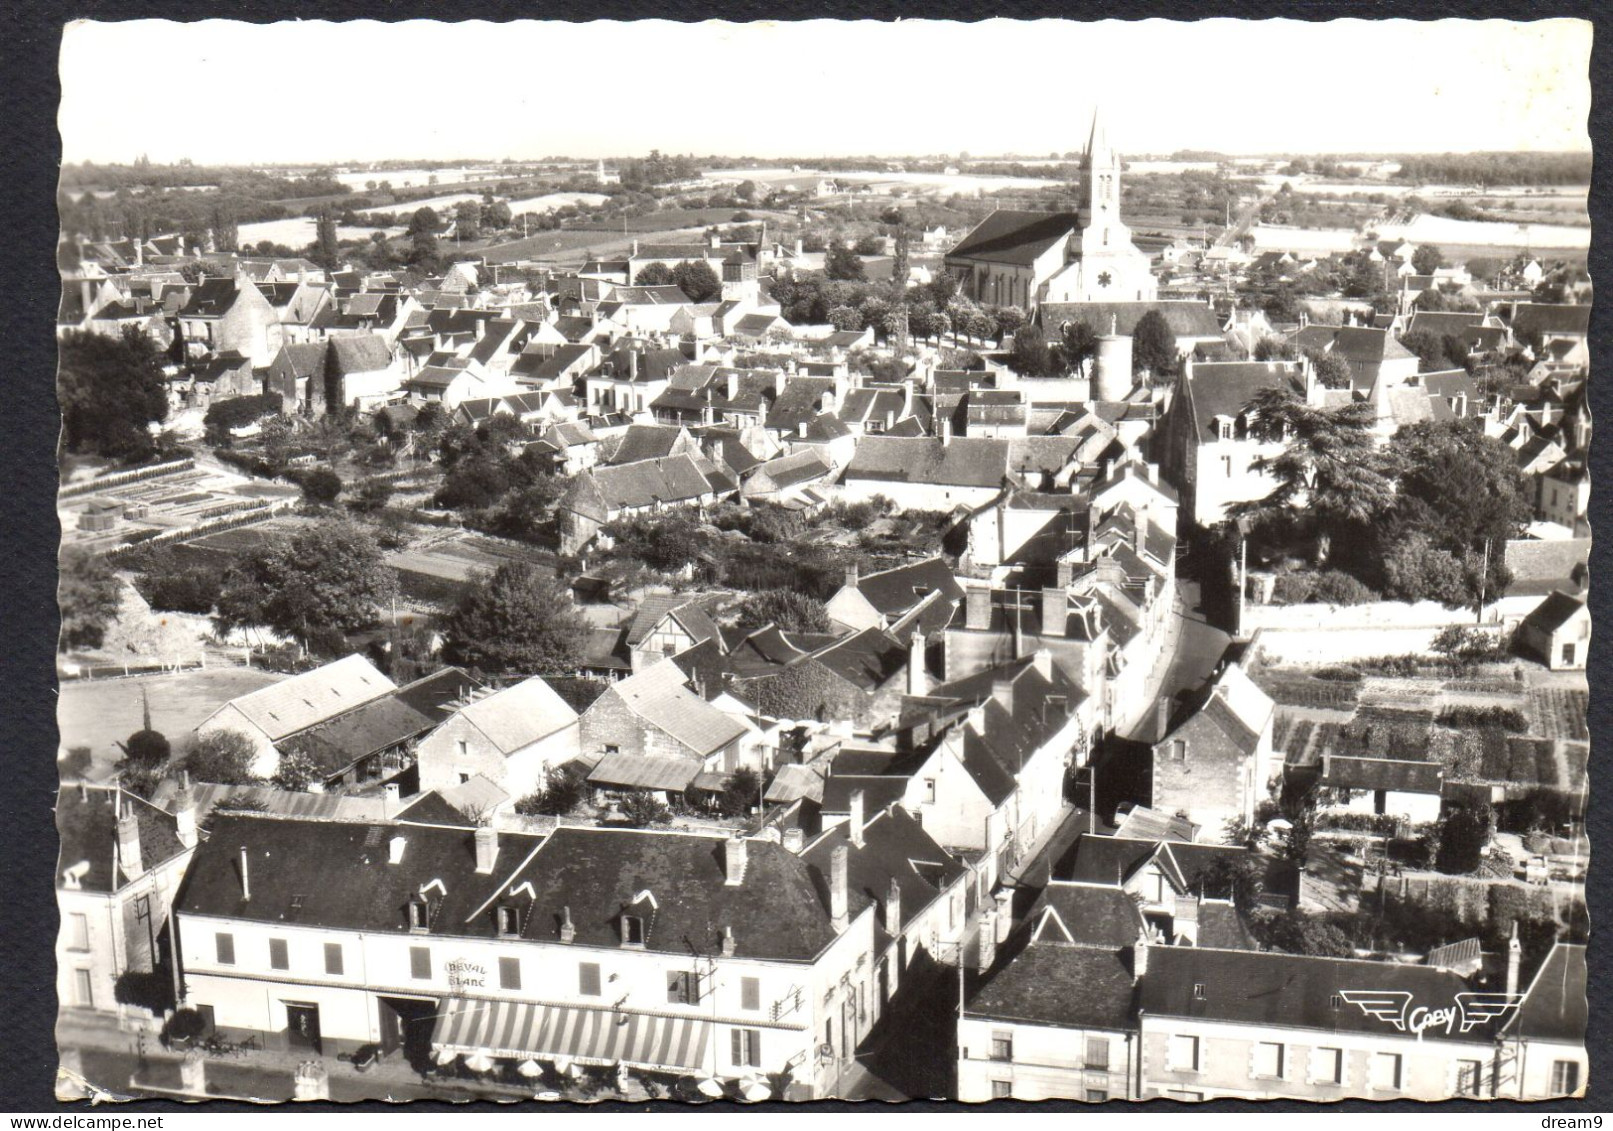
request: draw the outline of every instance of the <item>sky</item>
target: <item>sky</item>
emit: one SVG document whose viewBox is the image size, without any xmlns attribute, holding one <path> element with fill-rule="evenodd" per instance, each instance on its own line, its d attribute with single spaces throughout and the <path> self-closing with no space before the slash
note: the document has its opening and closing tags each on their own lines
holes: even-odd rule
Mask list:
<svg viewBox="0 0 1613 1131">
<path fill-rule="evenodd" d="M 63 95 L 59 118 L 64 161 L 191 160 L 198 164 L 340 164 L 399 159 L 606 157 L 667 153 L 778 156 L 1048 153 L 1082 149 L 1094 105 L 1102 101 L 1112 141 L 1128 155 L 1201 148 L 1235 154 L 1589 149 L 1591 23 L 1584 21 L 1217 21 L 947 21 L 758 23 L 356 22 L 73 22 L 65 28 L 60 66 Z M 168 82 L 128 78 L 129 59 L 158 59 L 191 90 L 214 86 L 213 97 L 193 97 Z M 297 98 L 266 97 L 282 82 Z"/>
</svg>

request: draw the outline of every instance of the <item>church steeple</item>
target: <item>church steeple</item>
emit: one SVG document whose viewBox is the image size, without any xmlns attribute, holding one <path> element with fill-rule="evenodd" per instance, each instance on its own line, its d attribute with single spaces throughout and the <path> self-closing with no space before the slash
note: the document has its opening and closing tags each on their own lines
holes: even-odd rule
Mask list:
<svg viewBox="0 0 1613 1131">
<path fill-rule="evenodd" d="M 1120 163 L 1118 156 L 1110 146 L 1102 108 L 1100 104 L 1094 110 L 1084 164 L 1084 173 L 1087 184 L 1089 212 L 1086 225 L 1101 227 L 1118 222 L 1120 195 L 1119 183 Z"/>
</svg>

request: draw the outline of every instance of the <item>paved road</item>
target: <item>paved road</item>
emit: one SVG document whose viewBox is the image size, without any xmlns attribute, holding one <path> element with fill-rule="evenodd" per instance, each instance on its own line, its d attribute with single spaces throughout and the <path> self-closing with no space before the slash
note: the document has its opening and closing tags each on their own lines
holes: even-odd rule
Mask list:
<svg viewBox="0 0 1613 1131">
<path fill-rule="evenodd" d="M 1177 580 L 1179 600 L 1171 615 L 1176 623 L 1172 626 L 1173 634 L 1167 645 L 1171 650 L 1169 661 L 1158 681 L 1150 681 L 1149 707 L 1121 731 L 1123 737 L 1137 741 L 1152 741 L 1158 738 L 1155 712 L 1152 707 L 1162 695 L 1175 698 L 1202 686 L 1213 672 L 1231 640 L 1227 633 L 1209 624 L 1199 605 L 1199 586 L 1197 582 Z"/>
</svg>

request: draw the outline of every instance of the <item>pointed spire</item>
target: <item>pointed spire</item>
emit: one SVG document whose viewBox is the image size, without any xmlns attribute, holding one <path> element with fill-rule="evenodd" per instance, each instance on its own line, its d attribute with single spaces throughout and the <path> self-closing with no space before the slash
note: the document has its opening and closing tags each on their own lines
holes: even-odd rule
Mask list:
<svg viewBox="0 0 1613 1131">
<path fill-rule="evenodd" d="M 1109 149 L 1106 127 L 1103 114 L 1102 103 L 1095 104 L 1086 155 L 1089 164 L 1100 154 L 1107 156 Z"/>
</svg>

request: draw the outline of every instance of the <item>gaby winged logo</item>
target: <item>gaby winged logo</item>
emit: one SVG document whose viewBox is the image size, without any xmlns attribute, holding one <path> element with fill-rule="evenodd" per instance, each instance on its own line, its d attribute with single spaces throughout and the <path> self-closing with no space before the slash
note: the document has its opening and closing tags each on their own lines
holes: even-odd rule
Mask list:
<svg viewBox="0 0 1613 1131">
<path fill-rule="evenodd" d="M 1399 1032 L 1415 1034 L 1420 1040 L 1426 1032 L 1433 1031 L 1448 1036 L 1465 1034 L 1490 1021 L 1501 1023 L 1521 1005 L 1522 995 L 1502 992 L 1465 992 L 1454 995 L 1454 1005 L 1435 1008 L 1412 1005 L 1413 996 L 1409 991 L 1391 990 L 1368 990 L 1364 991 L 1340 991 L 1339 998 L 1360 1008 L 1365 1015 L 1387 1023 Z"/>
</svg>

